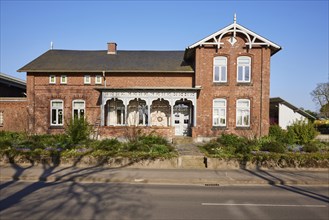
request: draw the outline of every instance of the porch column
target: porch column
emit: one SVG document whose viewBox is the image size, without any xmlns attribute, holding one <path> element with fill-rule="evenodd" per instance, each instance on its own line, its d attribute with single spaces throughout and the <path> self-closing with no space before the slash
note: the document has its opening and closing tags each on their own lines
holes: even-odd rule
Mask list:
<svg viewBox="0 0 329 220">
<path fill-rule="evenodd" d="M 173 113 L 174 109 L 175 102 L 176 100 L 171 99 L 170 101 L 169 99 L 169 103 L 171 107 L 171 122 L 170 126 L 174 126 L 174 111 Z"/>
<path fill-rule="evenodd" d="M 197 123 L 197 103 L 195 100 L 194 102 L 192 102 L 194 110 L 193 108 L 194 111 L 193 112 L 193 127 L 196 127 Z"/>
<path fill-rule="evenodd" d="M 147 108 L 148 122 L 147 126 L 151 126 L 152 125 L 151 118 L 151 108 L 150 110 L 151 106 L 151 102 L 152 103 L 150 99 L 146 99 L 145 101 L 146 101 Z"/>
<path fill-rule="evenodd" d="M 125 124 L 127 127 L 128 123 L 128 110 L 127 112 L 128 108 L 129 100 L 125 98 L 121 99 L 123 100 L 123 102 L 125 109 L 125 115 L 124 113 L 125 119 Z"/>
<path fill-rule="evenodd" d="M 104 105 L 103 101 L 105 100 L 102 100 L 101 109 L 101 126 L 104 126 L 105 124 L 104 116 L 105 117 L 104 107 L 106 103 L 106 101 Z"/>
</svg>

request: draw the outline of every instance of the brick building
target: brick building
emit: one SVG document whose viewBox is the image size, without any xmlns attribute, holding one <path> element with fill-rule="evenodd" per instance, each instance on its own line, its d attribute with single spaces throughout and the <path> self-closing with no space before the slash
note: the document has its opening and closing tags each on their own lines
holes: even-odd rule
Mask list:
<svg viewBox="0 0 329 220">
<path fill-rule="evenodd" d="M 35 133 L 55 133 L 62 132 L 69 119 L 73 117 L 86 117 L 91 124 L 100 124 L 99 136 L 104 137 L 117 137 L 124 136 L 126 131 L 137 126 L 145 132 L 150 132 L 154 131 L 171 138 L 175 136 L 192 136 L 197 141 L 216 136 L 224 132 L 242 135 L 262 136 L 268 134 L 269 122 L 270 60 L 271 56 L 279 51 L 281 47 L 240 25 L 235 20 L 232 24 L 197 42 L 182 51 L 125 51 L 117 50 L 117 43 L 108 43 L 107 50 L 97 51 L 49 50 L 17 71 L 22 72 L 27 72 L 27 86 L 29 121 L 29 130 Z"/>
<path fill-rule="evenodd" d="M 21 132 L 23 131 L 27 131 L 27 108 L 26 87 L 26 83 L 22 80 L 8 75 L 0 72 L 0 131 L 4 130 L 17 131 Z"/>
</svg>

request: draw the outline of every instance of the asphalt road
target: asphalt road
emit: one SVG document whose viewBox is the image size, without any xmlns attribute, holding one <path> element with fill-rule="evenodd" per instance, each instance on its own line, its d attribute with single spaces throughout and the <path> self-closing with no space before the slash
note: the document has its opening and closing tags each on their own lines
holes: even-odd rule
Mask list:
<svg viewBox="0 0 329 220">
<path fill-rule="evenodd" d="M 11 219 L 99 219 L 250 219 L 254 220 L 279 219 L 295 219 L 302 220 L 321 219 L 325 220 L 329 219 L 329 194 L 328 187 L 320 186 L 309 187 L 295 186 L 226 186 L 215 185 L 207 186 L 132 184 L 108 183 L 89 183 L 67 182 L 56 183 L 11 181 L 0 183 L 0 220 Z"/>
</svg>

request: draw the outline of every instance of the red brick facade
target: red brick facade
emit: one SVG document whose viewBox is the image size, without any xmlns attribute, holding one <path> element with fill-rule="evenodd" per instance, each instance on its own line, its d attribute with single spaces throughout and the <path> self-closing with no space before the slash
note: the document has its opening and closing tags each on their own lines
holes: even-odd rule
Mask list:
<svg viewBox="0 0 329 220">
<path fill-rule="evenodd" d="M 0 98 L 0 112 L 1 116 L 0 131 L 5 130 L 9 131 L 26 132 L 28 131 L 28 125 L 27 121 L 28 115 L 27 107 L 28 103 L 26 98 L 22 98 L 15 97 L 11 98 Z"/>
<path fill-rule="evenodd" d="M 158 52 L 154 53 L 154 58 L 159 65 L 152 65 L 153 57 L 150 56 L 140 60 L 140 56 L 147 56 L 142 52 L 123 52 L 117 51 L 115 43 L 109 43 L 107 51 L 100 55 L 93 52 L 93 56 L 89 54 L 85 58 L 80 52 L 68 52 L 75 56 L 68 63 L 64 57 L 62 63 L 56 63 L 62 57 L 57 54 L 69 55 L 60 51 L 48 51 L 40 61 L 34 61 L 22 68 L 21 71 L 27 72 L 28 122 L 28 128 L 31 132 L 40 134 L 63 132 L 65 126 L 72 117 L 73 113 L 73 100 L 83 100 L 85 104 L 85 116 L 92 125 L 101 120 L 101 128 L 98 133 L 103 137 L 121 137 L 133 130 L 133 126 L 129 128 L 127 121 L 129 108 L 128 104 L 134 99 L 121 97 L 123 93 L 129 95 L 132 90 L 142 96 L 136 96 L 135 102 L 139 103 L 140 97 L 143 97 L 147 106 L 148 120 L 143 122 L 144 126 L 140 127 L 145 133 L 156 132 L 169 138 L 175 136 L 176 117 L 174 113 L 174 106 L 180 107 L 182 102 L 189 106 L 189 118 L 184 118 L 184 123 L 189 124 L 192 130 L 186 134 L 198 139 L 215 137 L 224 132 L 252 137 L 267 135 L 269 127 L 270 57 L 282 48 L 273 43 L 234 23 L 215 36 L 211 36 L 185 50 L 184 58 L 179 58 L 180 53 L 172 52 L 164 53 Z M 222 99 L 226 101 L 225 126 L 214 126 L 213 99 Z M 214 58 L 219 56 L 225 57 L 227 61 L 226 68 L 227 81 L 222 83 L 214 82 Z M 237 82 L 238 69 L 237 60 L 241 55 L 251 60 L 250 71 L 250 82 Z M 250 123 L 246 126 L 237 126 L 237 100 L 246 99 L 250 104 L 248 115 Z M 51 103 L 54 99 L 63 102 L 62 116 L 63 122 L 60 126 L 52 126 L 51 120 L 52 116 Z M 160 113 L 164 115 L 167 122 L 166 126 L 160 127 L 162 118 L 150 110 L 155 103 L 165 104 L 168 108 Z M 118 118 L 112 121 L 107 121 L 110 114 L 110 106 L 109 102 L 116 103 L 112 108 L 120 104 L 119 111 L 114 113 Z M 78 68 L 80 63 L 87 68 L 80 70 L 70 66 L 76 58 Z M 120 114 L 125 118 L 123 123 L 112 126 L 113 121 L 118 124 Z M 50 61 L 42 63 L 46 58 L 53 61 L 55 66 L 49 66 Z M 84 83 L 85 74 L 91 79 L 89 84 Z M 44 65 L 39 71 L 33 64 Z M 61 76 L 66 76 L 66 83 L 61 83 Z M 125 61 L 130 70 L 123 71 Z M 50 76 L 55 76 L 56 82 L 50 82 Z M 194 92 L 196 100 L 187 95 Z M 99 60 L 104 60 L 103 64 L 97 66 Z M 101 81 L 101 83 L 96 83 L 96 76 Z M 96 56 L 101 56 L 98 60 L 91 57 Z M 149 98 L 144 95 L 151 91 Z M 240 28 L 240 32 L 236 32 L 236 28 Z M 112 65 L 104 67 L 113 61 Z M 184 89 L 189 92 L 184 94 Z M 61 69 L 55 69 L 62 65 Z M 162 69 L 168 66 L 168 70 Z M 87 60 L 91 60 L 89 65 Z M 180 93 L 182 97 L 177 97 Z M 155 119 L 151 119 L 154 115 Z"/>
<path fill-rule="evenodd" d="M 262 47 L 247 49 L 245 46 L 245 41 L 239 35 L 237 42 L 233 47 L 228 41 L 229 36 L 223 39 L 224 44 L 220 50 L 213 47 L 202 47 L 196 49 L 195 81 L 197 86 L 202 86 L 198 99 L 197 119 L 198 124 L 193 130 L 193 136 L 216 136 L 222 132 L 233 133 L 246 136 L 262 136 L 268 134 L 269 124 L 269 102 L 270 80 L 270 61 L 271 53 L 270 49 Z M 223 98 L 227 100 L 227 126 L 223 128 L 217 128 L 212 126 L 212 107 L 214 98 Z M 236 123 L 236 99 L 249 99 L 251 104 L 250 113 L 251 121 L 250 128 L 237 128 Z M 227 83 L 213 83 L 213 58 L 217 56 L 226 56 L 228 61 L 227 76 Z M 251 57 L 251 83 L 237 83 L 237 58 L 240 56 L 246 56 Z"/>
</svg>

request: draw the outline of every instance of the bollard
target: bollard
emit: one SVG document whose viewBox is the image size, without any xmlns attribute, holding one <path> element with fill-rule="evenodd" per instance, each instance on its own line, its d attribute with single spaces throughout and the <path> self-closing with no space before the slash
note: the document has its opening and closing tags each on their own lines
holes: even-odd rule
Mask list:
<svg viewBox="0 0 329 220">
<path fill-rule="evenodd" d="M 209 167 L 208 166 L 208 164 L 207 157 L 204 157 L 204 161 L 203 161 L 205 165 L 205 168 Z"/>
</svg>

